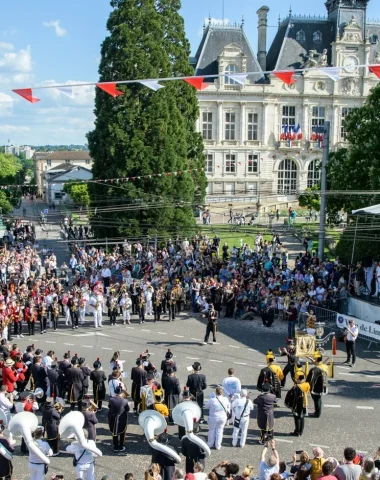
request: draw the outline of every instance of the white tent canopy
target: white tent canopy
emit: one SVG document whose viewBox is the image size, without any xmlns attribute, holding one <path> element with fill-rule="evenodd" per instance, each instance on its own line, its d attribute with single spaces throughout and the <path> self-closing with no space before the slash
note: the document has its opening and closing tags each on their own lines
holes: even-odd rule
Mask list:
<svg viewBox="0 0 380 480">
<path fill-rule="evenodd" d="M 352 211 L 352 214 L 355 215 L 380 215 L 380 204 L 376 204 L 378 205 L 375 205 Z"/>
</svg>

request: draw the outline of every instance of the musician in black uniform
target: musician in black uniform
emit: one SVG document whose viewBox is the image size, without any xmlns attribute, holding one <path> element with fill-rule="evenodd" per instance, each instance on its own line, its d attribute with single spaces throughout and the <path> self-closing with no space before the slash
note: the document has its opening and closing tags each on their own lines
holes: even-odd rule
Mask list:
<svg viewBox="0 0 380 480">
<path fill-rule="evenodd" d="M 131 396 L 134 402 L 134 411 L 137 415 L 139 408 L 141 401 L 141 397 L 140 393 L 141 387 L 147 384 L 147 373 L 144 368 L 143 364 L 143 360 L 141 357 L 136 360 L 136 367 L 133 367 L 131 371 L 131 377 L 132 383 Z"/>
<path fill-rule="evenodd" d="M 0 455 L 0 478 L 3 480 L 11 480 L 13 470 L 13 466 L 11 461 L 6 458 L 2 455 Z M 14 448 L 12 447 L 7 439 L 3 437 L 3 433 L 5 426 L 2 422 L 0 425 L 0 445 L 4 447 L 9 453 L 14 454 Z"/>
<path fill-rule="evenodd" d="M 51 397 L 47 397 L 46 401 L 41 409 L 42 413 L 42 424 L 45 430 L 46 437 L 50 447 L 53 451 L 53 456 L 59 455 L 59 434 L 58 427 L 61 415 L 54 406 L 54 399 Z"/>
<path fill-rule="evenodd" d="M 181 452 L 186 458 L 186 473 L 194 473 L 194 467 L 195 463 L 199 463 L 205 466 L 206 453 L 200 446 L 195 443 L 191 441 L 185 436 L 183 436 L 181 442 Z M 195 435 L 199 432 L 200 428 L 198 424 L 194 423 L 193 431 Z"/>
<path fill-rule="evenodd" d="M 58 365 L 56 361 L 53 361 L 49 369 L 47 369 L 47 373 L 48 391 L 49 396 L 54 398 L 61 397 L 61 392 L 63 379 L 62 378 L 62 373 L 58 369 Z"/>
<path fill-rule="evenodd" d="M 83 372 L 84 377 L 83 384 L 83 393 L 82 395 L 83 397 L 87 395 L 89 386 L 89 379 L 91 374 L 91 370 L 90 369 L 85 363 L 85 358 L 81 357 L 80 359 L 79 357 L 79 366 L 80 368 Z"/>
<path fill-rule="evenodd" d="M 67 383 L 67 379 L 65 373 L 67 369 L 71 367 L 71 355 L 69 350 L 68 352 L 64 354 L 63 359 L 63 360 L 58 363 L 58 367 L 61 372 L 62 372 L 62 384 L 61 395 L 64 399 L 68 390 Z"/>
<path fill-rule="evenodd" d="M 42 357 L 39 355 L 34 358 L 35 362 L 31 370 L 31 374 L 33 381 L 33 389 L 42 388 L 44 392 L 44 397 L 37 399 L 39 404 L 44 402 L 47 388 L 47 373 L 45 369 L 42 365 Z"/>
<path fill-rule="evenodd" d="M 174 372 L 178 371 L 177 370 L 176 364 L 174 360 L 173 359 L 173 354 L 169 348 L 165 355 L 165 358 L 161 363 L 162 378 L 163 378 L 168 375 L 168 370 L 172 370 Z"/>
<path fill-rule="evenodd" d="M 83 428 L 88 431 L 88 440 L 92 440 L 96 443 L 96 425 L 98 422 L 94 408 L 91 403 L 87 398 L 82 401 L 82 412 L 84 416 L 85 420 Z"/>
<path fill-rule="evenodd" d="M 109 404 L 108 421 L 110 430 L 112 434 L 113 444 L 114 451 L 118 453 L 125 451 L 124 443 L 127 426 L 127 417 L 129 410 L 129 405 L 127 399 L 123 395 L 123 389 L 118 386 L 115 389 L 116 396 L 109 399 Z"/>
<path fill-rule="evenodd" d="M 175 377 L 174 369 L 171 366 L 167 371 L 167 375 L 162 377 L 162 386 L 165 392 L 165 397 L 164 402 L 167 406 L 169 410 L 169 422 L 172 422 L 172 410 L 178 405 L 179 401 L 179 397 L 181 390 L 179 379 Z"/>
<path fill-rule="evenodd" d="M 203 344 L 207 344 L 208 342 L 209 336 L 211 332 L 213 336 L 213 343 L 216 343 L 216 335 L 218 320 L 218 314 L 213 305 L 214 304 L 210 304 L 210 309 L 208 313 L 208 319 L 206 328 L 206 332 Z"/>
<path fill-rule="evenodd" d="M 171 480 L 175 477 L 173 477 L 175 469 L 175 462 L 173 458 L 167 454 L 159 450 L 152 449 L 152 463 L 158 464 L 161 468 L 161 474 L 162 480 Z M 169 435 L 165 432 L 158 436 L 157 441 L 164 445 L 169 445 Z"/>
<path fill-rule="evenodd" d="M 25 352 L 22 357 L 22 360 L 28 368 L 24 375 L 25 375 L 25 385 L 27 385 L 29 381 L 31 374 L 32 367 L 34 358 L 34 347 L 32 346 L 28 346 Z"/>
<path fill-rule="evenodd" d="M 93 389 L 94 401 L 98 407 L 98 412 L 102 411 L 102 403 L 105 399 L 106 393 L 106 389 L 105 385 L 106 377 L 105 372 L 101 368 L 101 363 L 98 358 L 93 365 L 94 369 L 90 375 L 90 379 L 93 383 Z"/>
<path fill-rule="evenodd" d="M 173 285 L 171 288 L 171 290 L 167 292 L 167 301 L 169 317 L 169 321 L 174 321 L 176 316 L 176 295 L 177 297 L 176 291 L 176 287 Z"/>
<path fill-rule="evenodd" d="M 162 311 L 162 299 L 163 293 L 161 289 L 157 289 L 159 290 L 154 290 L 153 294 L 152 299 L 154 314 L 154 322 L 160 321 L 160 319 Z"/>
<path fill-rule="evenodd" d="M 130 287 L 130 294 L 132 302 L 132 314 L 138 314 L 138 300 L 140 293 L 140 288 L 138 284 L 137 280 L 134 280 L 132 285 Z"/>
<path fill-rule="evenodd" d="M 78 314 L 79 305 L 79 301 L 76 295 L 76 293 L 74 289 L 69 299 L 67 305 L 70 311 L 70 316 L 72 325 L 72 329 L 78 328 L 79 315 Z"/>
<path fill-rule="evenodd" d="M 195 399 L 201 409 L 201 418 L 199 423 L 204 423 L 204 416 L 203 409 L 204 399 L 204 395 L 203 391 L 207 388 L 206 377 L 205 375 L 201 373 L 201 365 L 199 362 L 195 362 L 192 366 L 193 370 L 193 373 L 189 375 L 187 381 L 186 385 L 189 389 L 190 393 Z"/>
<path fill-rule="evenodd" d="M 66 370 L 65 375 L 67 379 L 68 395 L 68 402 L 70 403 L 72 412 L 75 408 L 76 404 L 78 404 L 78 409 L 80 412 L 82 408 L 81 403 L 82 400 L 84 375 L 82 370 L 79 367 L 79 360 L 76 356 L 71 359 L 72 366 Z"/>
</svg>

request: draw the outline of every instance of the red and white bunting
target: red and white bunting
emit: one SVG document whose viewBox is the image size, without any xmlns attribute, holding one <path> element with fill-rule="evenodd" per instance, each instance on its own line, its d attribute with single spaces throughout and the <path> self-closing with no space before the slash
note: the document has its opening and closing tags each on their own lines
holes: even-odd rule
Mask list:
<svg viewBox="0 0 380 480">
<path fill-rule="evenodd" d="M 97 83 L 96 86 L 115 98 L 116 97 L 123 94 L 124 93 L 116 89 L 116 83 Z"/>
<path fill-rule="evenodd" d="M 157 91 L 160 89 L 164 88 L 164 86 L 159 84 L 157 81 L 151 80 L 141 80 L 143 81 L 139 81 L 139 83 L 155 91 Z"/>
<path fill-rule="evenodd" d="M 334 82 L 338 81 L 342 78 L 340 75 L 340 69 L 335 67 L 329 67 L 325 68 L 321 68 L 320 70 L 333 80 Z"/>
<path fill-rule="evenodd" d="M 227 74 L 226 77 L 227 78 L 234 81 L 239 84 L 241 85 L 245 85 L 248 75 L 246 74 Z"/>
<path fill-rule="evenodd" d="M 205 89 L 210 85 L 205 83 L 204 82 L 204 77 L 184 77 L 183 80 L 194 87 L 195 88 L 200 91 L 201 90 Z"/>
<path fill-rule="evenodd" d="M 296 83 L 293 77 L 294 72 L 293 71 L 285 72 L 279 72 L 273 71 L 272 73 L 278 78 L 286 84 L 289 85 Z"/>
<path fill-rule="evenodd" d="M 380 77 L 380 65 L 377 65 L 373 66 L 369 66 L 369 70 L 370 72 L 375 74 L 379 79 Z"/>
<path fill-rule="evenodd" d="M 29 101 L 31 103 L 36 103 L 40 101 L 41 100 L 33 96 L 32 90 L 31 88 L 28 88 L 24 89 L 13 89 L 12 91 L 17 94 Z"/>
</svg>

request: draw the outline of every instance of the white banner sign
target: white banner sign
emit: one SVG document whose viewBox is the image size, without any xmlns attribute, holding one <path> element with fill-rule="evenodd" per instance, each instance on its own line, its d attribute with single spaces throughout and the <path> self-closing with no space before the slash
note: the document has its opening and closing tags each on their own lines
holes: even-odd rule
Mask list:
<svg viewBox="0 0 380 480">
<path fill-rule="evenodd" d="M 353 320 L 359 330 L 359 336 L 363 335 L 376 340 L 380 341 L 380 325 L 373 323 L 361 320 L 357 318 L 337 313 L 336 324 L 340 329 L 344 329 L 348 324 L 348 320 Z"/>
</svg>

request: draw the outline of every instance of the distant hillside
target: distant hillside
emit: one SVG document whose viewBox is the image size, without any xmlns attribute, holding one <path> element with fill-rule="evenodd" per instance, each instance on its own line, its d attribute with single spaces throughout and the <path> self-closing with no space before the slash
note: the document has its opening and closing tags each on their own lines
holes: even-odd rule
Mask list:
<svg viewBox="0 0 380 480">
<path fill-rule="evenodd" d="M 66 151 L 88 151 L 88 146 L 86 145 L 42 145 L 44 146 L 38 145 L 33 145 L 30 147 L 37 151 L 42 152 Z"/>
</svg>

